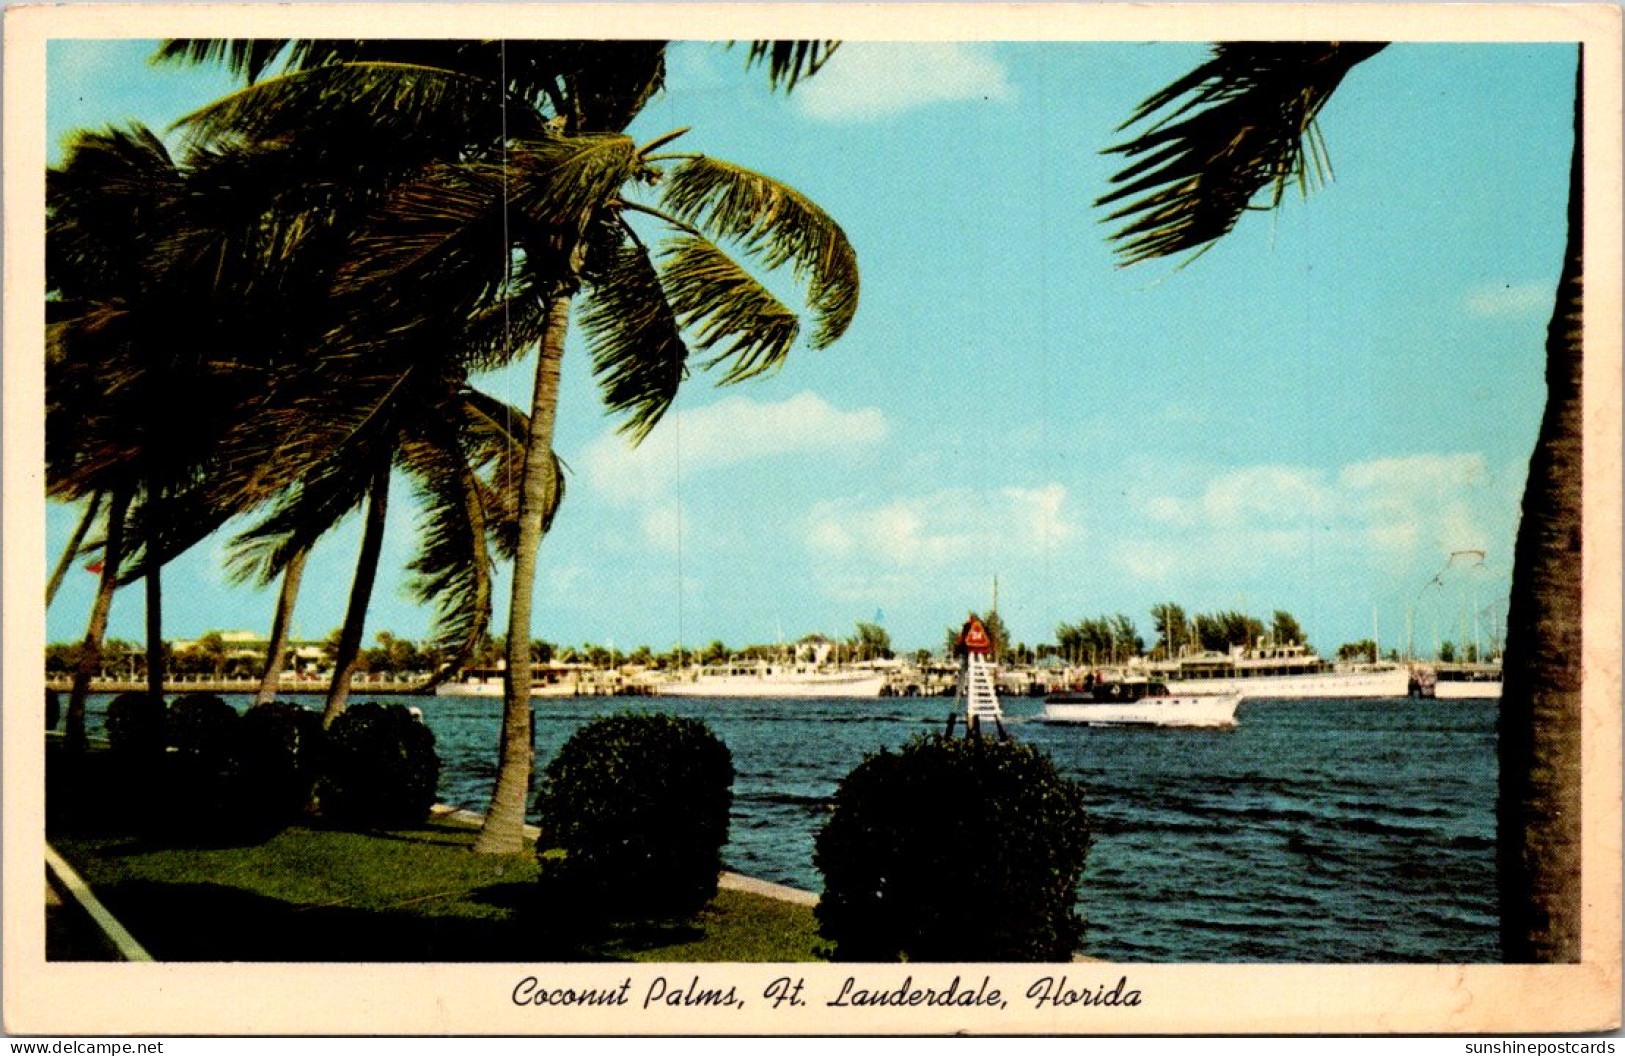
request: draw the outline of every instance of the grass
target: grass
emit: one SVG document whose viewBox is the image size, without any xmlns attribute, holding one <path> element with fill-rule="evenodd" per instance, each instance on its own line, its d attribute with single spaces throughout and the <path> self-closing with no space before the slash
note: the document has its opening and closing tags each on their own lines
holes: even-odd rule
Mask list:
<svg viewBox="0 0 1625 1056">
<path fill-rule="evenodd" d="M 50 842 L 148 951 L 159 961 L 507 962 L 544 960 L 741 962 L 818 960 L 821 944 L 811 908 L 735 891 L 722 891 L 692 922 L 622 925 L 585 939 L 569 936 L 570 907 L 544 903 L 539 897 L 534 849 L 512 856 L 475 855 L 471 850 L 475 832 L 465 823 L 443 818 L 413 829 L 365 834 L 299 826 L 241 846 L 192 846 L 130 834 L 124 826 L 85 824 L 86 813 L 50 824 Z"/>
</svg>

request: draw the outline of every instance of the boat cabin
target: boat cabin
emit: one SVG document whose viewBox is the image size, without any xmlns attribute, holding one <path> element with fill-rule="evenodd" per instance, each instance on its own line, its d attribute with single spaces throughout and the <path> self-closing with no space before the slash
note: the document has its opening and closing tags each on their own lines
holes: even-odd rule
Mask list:
<svg viewBox="0 0 1625 1056">
<path fill-rule="evenodd" d="M 1046 697 L 1046 703 L 1063 704 L 1077 704 L 1092 703 L 1111 704 L 1131 702 L 1148 698 L 1167 697 L 1170 693 L 1166 684 L 1147 680 L 1115 680 L 1078 684 L 1068 689 L 1055 692 Z"/>
</svg>

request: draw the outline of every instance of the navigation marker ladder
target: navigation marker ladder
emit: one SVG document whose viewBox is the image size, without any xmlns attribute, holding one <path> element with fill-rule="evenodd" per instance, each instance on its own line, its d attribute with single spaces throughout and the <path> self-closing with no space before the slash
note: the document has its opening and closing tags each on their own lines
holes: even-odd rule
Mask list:
<svg viewBox="0 0 1625 1056">
<path fill-rule="evenodd" d="M 960 642 L 964 649 L 964 657 L 956 689 L 956 707 L 949 719 L 948 732 L 950 736 L 961 705 L 964 710 L 967 736 L 980 735 L 983 719 L 991 719 L 1001 738 L 1006 737 L 1003 718 L 993 679 L 993 665 L 989 659 L 991 642 L 981 622 L 972 616 L 961 633 Z"/>
</svg>

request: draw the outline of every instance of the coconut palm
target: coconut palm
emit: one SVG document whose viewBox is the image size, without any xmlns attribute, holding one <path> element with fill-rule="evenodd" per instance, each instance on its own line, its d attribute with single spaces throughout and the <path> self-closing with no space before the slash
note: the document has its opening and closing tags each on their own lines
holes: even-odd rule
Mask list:
<svg viewBox="0 0 1625 1056">
<path fill-rule="evenodd" d="M 1526 485 L 1512 578 L 1499 731 L 1498 861 L 1503 957 L 1509 961 L 1577 961 L 1580 953 L 1580 740 L 1582 401 L 1582 124 L 1578 79 L 1567 218 L 1568 238 L 1546 345 L 1547 402 Z M 1144 129 L 1112 150 L 1132 160 L 1113 180 L 1120 186 L 1096 203 L 1119 205 L 1110 220 L 1124 222 L 1113 236 L 1124 264 L 1180 254 L 1199 254 L 1231 229 L 1266 187 L 1277 204 L 1291 181 L 1305 187 L 1325 171 L 1325 153 L 1314 118 L 1350 69 L 1381 51 L 1383 44 L 1218 44 L 1207 61 L 1142 103 L 1126 125 Z"/>
<path fill-rule="evenodd" d="M 65 546 L 48 582 L 46 593 L 46 607 L 50 606 L 74 561 L 83 553 L 86 536 L 100 514 L 104 495 L 100 492 L 93 492 L 86 504 L 85 509 L 73 533 Z"/>
<path fill-rule="evenodd" d="M 267 703 L 275 700 L 285 666 L 290 640 L 293 615 L 309 549 L 300 549 L 291 554 L 281 574 L 281 583 L 267 646 L 265 662 L 262 668 L 260 685 L 255 698 L 256 704 Z"/>
<path fill-rule="evenodd" d="M 352 605 L 353 660 L 374 572 L 389 468 L 398 457 L 442 503 L 430 503 L 425 546 L 414 565 L 421 601 L 437 603 L 437 644 L 460 656 L 472 649 L 490 619 L 488 535 L 511 540 L 512 499 L 502 493 L 517 461 L 514 433 L 524 416 L 466 387 L 466 372 L 427 357 L 440 374 L 378 361 L 377 348 L 334 347 L 324 334 L 333 321 L 325 310 L 337 246 L 350 236 L 369 188 L 333 190 L 332 180 L 305 187 L 313 159 L 278 143 L 193 152 L 178 166 L 154 135 L 141 130 L 82 134 L 51 179 L 52 338 L 48 384 L 51 494 L 65 499 L 124 486 L 124 507 L 138 494 L 142 501 L 130 519 L 143 546 L 105 562 L 114 577 L 143 577 L 155 588 L 149 592 L 149 648 L 158 647 L 156 586 L 161 565 L 231 519 L 282 495 L 284 501 L 265 523 L 245 535 L 241 568 L 275 575 L 297 566 L 296 556 L 370 492 L 368 529 Z M 224 338 L 232 358 L 163 369 L 171 345 L 200 348 L 205 337 Z M 284 632 L 297 577 L 287 576 L 279 603 Z M 149 682 L 161 692 L 163 665 L 148 658 Z M 341 709 L 348 679 L 340 678 L 329 710 Z M 292 553 L 273 544 L 279 532 L 300 541 Z M 105 628 L 106 599 L 99 599 L 91 623 Z M 476 470 L 493 463 L 503 471 L 482 482 Z M 182 329 L 174 323 L 195 318 L 206 324 Z"/>
<path fill-rule="evenodd" d="M 158 138 L 140 127 L 81 134 L 69 145 L 63 164 L 47 172 L 47 282 L 48 286 L 46 456 L 47 492 L 68 502 L 103 493 L 112 496 L 102 558 L 102 576 L 68 710 L 69 742 L 81 744 L 86 671 L 95 665 L 113 588 L 133 558 L 128 542 L 133 533 L 148 541 L 166 490 L 192 470 L 219 418 L 210 410 L 226 399 L 217 377 L 199 358 L 208 324 L 180 311 L 175 289 L 164 280 L 180 236 L 175 224 L 183 177 Z M 162 692 L 160 584 L 156 565 L 146 577 L 150 691 Z"/>
<path fill-rule="evenodd" d="M 688 370 L 687 332 L 725 384 L 752 378 L 781 364 L 800 333 L 800 318 L 718 244 L 729 243 L 768 269 L 788 265 L 807 288 L 816 348 L 836 340 L 851 320 L 857 297 L 856 259 L 834 221 L 799 193 L 749 170 L 694 153 L 658 153 L 678 132 L 640 147 L 620 132 L 663 82 L 665 42 L 481 42 L 408 44 L 302 42 L 290 47 L 295 71 L 256 84 L 191 117 L 201 136 L 267 137 L 303 122 L 307 135 L 320 134 L 333 112 L 382 125 L 419 124 L 416 134 L 428 140 L 447 127 L 463 133 L 429 164 L 403 163 L 411 176 L 394 187 L 338 287 L 359 309 L 345 324 L 351 340 L 414 341 L 454 318 L 490 323 L 488 348 L 501 360 L 534 345 L 538 352 L 519 502 L 498 777 L 477 850 L 517 852 L 531 768 L 529 631 L 537 549 L 560 494 L 553 438 L 560 366 L 574 299 L 583 297 L 581 320 L 606 401 L 634 442 L 647 435 L 671 404 Z M 752 46 L 751 61 L 767 62 L 773 82 L 789 86 L 829 55 L 826 43 L 790 42 Z M 177 41 L 167 54 L 232 62 L 251 79 L 268 69 L 276 53 L 253 45 Z"/>
</svg>

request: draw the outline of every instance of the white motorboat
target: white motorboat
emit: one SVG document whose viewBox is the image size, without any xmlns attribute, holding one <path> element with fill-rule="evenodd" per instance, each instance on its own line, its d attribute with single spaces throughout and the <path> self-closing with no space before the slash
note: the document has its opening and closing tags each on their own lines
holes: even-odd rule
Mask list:
<svg viewBox="0 0 1625 1056">
<path fill-rule="evenodd" d="M 1202 694 L 1186 692 L 1172 693 L 1164 683 L 1147 681 L 1107 681 L 1077 689 L 1053 693 L 1046 697 L 1040 719 L 1046 722 L 1103 725 L 1139 725 L 1205 727 L 1229 727 L 1237 724 L 1236 713 L 1243 696 L 1237 692 Z"/>
<path fill-rule="evenodd" d="M 533 667 L 530 695 L 534 697 L 564 697 L 617 695 L 628 690 L 618 672 L 599 670 L 583 664 L 538 664 Z M 469 697 L 502 698 L 505 692 L 505 671 L 501 668 L 473 668 L 465 670 L 463 679 L 441 683 L 435 689 L 435 695 L 443 697 Z"/>
<path fill-rule="evenodd" d="M 1499 665 L 1440 666 L 1434 670 L 1431 685 L 1431 695 L 1436 699 L 1454 699 L 1467 700 L 1474 699 L 1499 700 L 1502 695 L 1502 673 Z"/>
</svg>

